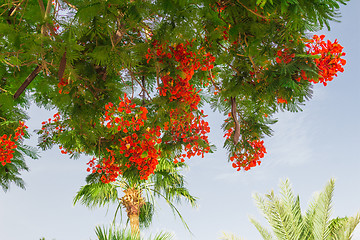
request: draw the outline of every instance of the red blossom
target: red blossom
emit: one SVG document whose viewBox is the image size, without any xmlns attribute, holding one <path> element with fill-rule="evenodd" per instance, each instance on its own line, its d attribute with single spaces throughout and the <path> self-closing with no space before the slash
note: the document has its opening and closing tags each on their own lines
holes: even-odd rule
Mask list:
<svg viewBox="0 0 360 240">
<path fill-rule="evenodd" d="M 175 101 L 179 103 L 175 109 L 170 109 L 169 115 L 171 121 L 164 123 L 164 129 L 173 138 L 164 144 L 174 144 L 181 143 L 186 147 L 182 147 L 182 154 L 177 155 L 174 159 L 174 163 L 185 161 L 185 157 L 190 158 L 194 156 L 204 156 L 204 153 L 208 153 L 210 149 L 207 135 L 210 131 L 208 123 L 202 119 L 205 117 L 202 110 L 199 115 L 195 113 L 201 100 L 197 90 L 190 83 L 190 81 L 197 70 L 208 71 L 214 68 L 215 57 L 208 53 L 204 53 L 202 48 L 195 52 L 188 49 L 192 46 L 190 42 L 177 44 L 173 47 L 167 47 L 159 44 L 155 41 L 153 45 L 157 54 L 157 60 L 162 63 L 166 58 L 171 59 L 176 62 L 176 77 L 172 77 L 169 73 L 161 76 L 162 84 L 158 87 L 160 96 L 166 98 L 171 102 Z M 155 57 L 151 54 L 147 57 Z M 201 142 L 206 144 L 199 144 Z"/>
<path fill-rule="evenodd" d="M 250 144 L 251 148 L 250 150 L 242 151 L 238 151 L 233 154 L 234 155 L 230 157 L 230 161 L 232 161 L 232 167 L 237 169 L 239 172 L 242 168 L 246 171 L 255 166 L 260 165 L 261 161 L 260 159 L 263 158 L 265 153 L 266 153 L 266 149 L 263 144 L 265 142 L 259 140 L 255 140 L 251 142 L 247 142 Z"/>
<path fill-rule="evenodd" d="M 346 53 L 342 52 L 343 48 L 338 42 L 336 38 L 334 42 L 328 40 L 325 42 L 324 40 L 325 36 L 323 35 L 319 36 L 315 34 L 306 46 L 308 48 L 307 53 L 313 55 L 319 56 L 319 58 L 315 58 L 315 63 L 318 68 L 319 79 L 318 80 L 307 78 L 305 72 L 301 72 L 301 78 L 296 79 L 299 81 L 303 79 L 313 83 L 317 83 L 319 82 L 326 86 L 328 81 L 333 80 L 333 77 L 338 75 L 336 74 L 344 71 L 343 67 L 346 63 L 346 60 L 342 58 Z"/>
<path fill-rule="evenodd" d="M 17 141 L 22 139 L 25 134 L 24 131 L 28 127 L 21 121 L 19 121 L 19 125 L 14 131 L 14 136 L 10 134 L 10 135 L 5 134 L 0 137 L 0 162 L 4 167 L 7 163 L 11 163 L 11 159 L 13 158 L 13 153 L 15 153 L 15 149 L 17 148 L 17 144 L 16 143 Z"/>
<path fill-rule="evenodd" d="M 120 102 L 117 106 L 112 103 L 108 103 L 105 107 L 105 120 L 103 125 L 112 132 L 119 133 L 121 137 L 115 138 L 114 149 L 107 149 L 108 156 L 103 158 L 96 166 L 94 163 L 94 157 L 88 164 L 89 166 L 88 171 L 97 172 L 102 174 L 101 180 L 105 183 L 113 182 L 120 175 L 129 168 L 135 169 L 139 172 L 140 179 L 147 179 L 154 171 L 157 165 L 161 152 L 157 146 L 161 141 L 161 129 L 159 126 L 151 127 L 147 125 L 147 115 L 148 111 L 145 107 L 132 104 L 125 94 L 123 99 L 119 98 Z"/>
</svg>

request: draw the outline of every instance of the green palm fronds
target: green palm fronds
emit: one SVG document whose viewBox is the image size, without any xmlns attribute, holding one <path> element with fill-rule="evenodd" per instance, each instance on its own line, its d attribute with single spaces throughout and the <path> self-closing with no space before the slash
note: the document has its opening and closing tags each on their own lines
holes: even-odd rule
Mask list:
<svg viewBox="0 0 360 240">
<path fill-rule="evenodd" d="M 96 182 L 98 183 L 93 183 L 83 186 L 77 193 L 73 201 L 74 205 L 75 204 L 80 201 L 81 203 L 82 204 L 90 208 L 99 207 L 101 207 L 109 203 L 114 203 L 118 202 L 118 194 L 116 186 L 115 186 L 111 184 L 107 184 L 100 182 Z"/>
<path fill-rule="evenodd" d="M 131 232 L 124 229 L 118 229 L 114 227 L 113 227 L 108 228 L 99 226 L 95 228 L 96 235 L 98 238 L 98 240 L 171 240 L 173 239 L 173 235 L 167 232 L 161 232 L 155 235 L 154 237 L 150 237 L 146 239 L 141 237 L 137 235 L 131 234 Z"/>
<path fill-rule="evenodd" d="M 183 163 L 179 163 L 175 165 L 166 160 L 160 159 L 157 168 L 147 181 L 137 182 L 130 179 L 119 176 L 116 182 L 107 184 L 101 183 L 98 173 L 89 174 L 86 180 L 87 184 L 80 189 L 73 200 L 74 204 L 80 203 L 90 208 L 98 207 L 102 207 L 110 203 L 118 204 L 114 218 L 114 223 L 116 218 L 118 211 L 122 209 L 121 201 L 119 195 L 123 190 L 131 188 L 139 189 L 145 196 L 145 204 L 142 205 L 140 209 L 139 221 L 141 227 L 149 227 L 151 223 L 154 214 L 155 198 L 163 198 L 167 202 L 174 213 L 179 216 L 185 226 L 189 231 L 189 228 L 174 203 L 181 203 L 181 200 L 185 200 L 191 204 L 194 208 L 196 205 L 196 198 L 190 194 L 188 190 L 185 186 L 184 176 L 179 171 L 188 166 Z"/>
<path fill-rule="evenodd" d="M 280 196 L 275 195 L 273 191 L 263 197 L 258 194 L 254 195 L 255 202 L 271 226 L 272 232 L 268 230 L 251 217 L 250 220 L 258 230 L 262 237 L 266 240 L 278 239 L 279 240 L 351 240 L 353 232 L 360 220 L 360 213 L 353 217 L 349 217 L 330 219 L 332 207 L 332 200 L 335 183 L 335 179 L 331 179 L 325 187 L 323 191 L 315 195 L 304 215 L 301 213 L 299 196 L 295 197 L 288 180 L 283 181 L 280 185 Z"/>
<path fill-rule="evenodd" d="M 230 233 L 224 233 L 223 231 L 223 234 L 220 239 L 223 240 L 242 240 L 242 239 L 238 237 L 234 234 Z"/>
</svg>

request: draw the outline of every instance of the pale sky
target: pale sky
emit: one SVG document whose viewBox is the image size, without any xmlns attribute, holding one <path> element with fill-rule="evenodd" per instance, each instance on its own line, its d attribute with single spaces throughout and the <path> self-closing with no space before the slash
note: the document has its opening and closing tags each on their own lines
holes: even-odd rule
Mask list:
<svg viewBox="0 0 360 240">
<path fill-rule="evenodd" d="M 348 5 L 341 8 L 341 23 L 333 23 L 331 32 L 324 31 L 320 32 L 332 41 L 337 38 L 347 54 L 346 59 L 345 71 L 326 86 L 319 85 L 314 87 L 314 96 L 301 113 L 278 113 L 278 123 L 273 126 L 274 136 L 264 140 L 268 153 L 263 160 L 261 165 L 246 172 L 237 172 L 227 161 L 226 152 L 223 148 L 223 133 L 220 128 L 222 117 L 208 109 L 211 131 L 210 140 L 219 147 L 215 153 L 206 155 L 204 159 L 187 159 L 190 169 L 185 175 L 191 193 L 199 198 L 199 209 L 194 209 L 184 204 L 178 208 L 189 225 L 193 236 L 184 228 L 179 218 L 174 217 L 169 207 L 160 199 L 157 206 L 157 213 L 151 227 L 144 232 L 154 234 L 162 230 L 174 233 L 176 240 L 194 239 L 199 240 L 219 239 L 222 231 L 234 233 L 238 236 L 248 240 L 262 239 L 247 217 L 252 216 L 266 225 L 265 220 L 257 209 L 252 198 L 253 193 L 267 194 L 273 188 L 277 193 L 280 179 L 290 178 L 295 194 L 299 194 L 304 211 L 314 192 L 322 190 L 332 176 L 336 181 L 333 203 L 333 217 L 354 216 L 360 209 L 360 158 L 358 153 L 360 142 L 358 138 L 360 134 L 360 82 L 356 71 L 360 69 L 360 1 L 352 0 Z M 109 225 L 113 218 L 115 207 L 91 210 L 79 205 L 73 206 L 72 201 L 75 194 L 85 182 L 87 157 L 71 161 L 67 155 L 62 155 L 55 146 L 52 150 L 41 153 L 41 158 L 37 160 L 26 160 L 31 170 L 22 174 L 27 187 L 25 191 L 14 186 L 6 193 L 0 191 L 0 240 L 39 240 L 42 236 L 48 240 L 96 240 L 94 229 L 97 225 Z M 41 128 L 41 122 L 51 116 L 49 112 L 32 107 L 30 110 L 31 120 L 27 123 L 31 130 Z M 35 133 L 33 139 L 27 143 L 36 146 L 37 140 Z M 360 226 L 353 239 L 360 240 Z"/>
</svg>

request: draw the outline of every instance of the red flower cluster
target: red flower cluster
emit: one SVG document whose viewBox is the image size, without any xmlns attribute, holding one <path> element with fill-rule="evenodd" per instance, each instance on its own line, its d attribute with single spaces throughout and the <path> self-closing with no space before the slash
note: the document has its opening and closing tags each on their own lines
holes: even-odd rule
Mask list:
<svg viewBox="0 0 360 240">
<path fill-rule="evenodd" d="M 64 94 L 69 94 L 69 91 L 64 91 L 63 93 L 63 88 L 68 85 L 68 82 L 65 81 L 63 77 L 60 82 L 58 84 L 59 92 L 58 90 L 59 94 L 66 93 Z"/>
<path fill-rule="evenodd" d="M 160 96 L 169 96 L 169 101 L 178 101 L 189 105 L 191 110 L 196 109 L 198 104 L 200 101 L 198 94 L 201 90 L 197 91 L 189 82 L 197 69 L 201 68 L 202 71 L 206 71 L 213 68 L 213 63 L 216 59 L 209 53 L 204 54 L 201 48 L 197 54 L 187 49 L 191 45 L 190 41 L 185 44 L 181 43 L 173 47 L 166 48 L 165 45 L 161 45 L 155 40 L 153 44 L 156 55 L 156 59 L 161 63 L 168 59 L 174 59 L 178 63 L 176 68 L 178 71 L 175 78 L 169 75 L 170 73 L 161 76 L 162 85 L 158 87 Z M 155 57 L 151 50 L 149 48 L 146 57 L 148 62 Z M 202 55 L 202 60 L 198 59 L 198 55 Z"/>
<path fill-rule="evenodd" d="M 189 159 L 194 156 L 200 156 L 204 157 L 204 153 L 208 153 L 210 150 L 207 134 L 211 131 L 208 123 L 202 119 L 205 117 L 203 110 L 201 110 L 201 114 L 196 117 L 192 112 L 186 112 L 181 109 L 173 109 L 170 113 L 170 122 L 165 124 L 164 130 L 169 130 L 173 138 L 172 139 L 173 142 L 178 142 L 187 143 L 183 149 L 184 153 L 179 155 L 174 158 L 174 163 L 180 162 L 178 161 L 184 162 L 186 156 Z M 205 145 L 199 145 L 199 140 L 205 141 Z"/>
<path fill-rule="evenodd" d="M 28 128 L 24 123 L 24 122 L 19 121 L 20 126 L 16 128 L 14 132 L 14 137 L 10 134 L 9 136 L 5 134 L 4 135 L 0 137 L 0 161 L 2 165 L 4 167 L 7 163 L 11 163 L 11 159 L 13 158 L 13 152 L 14 154 L 16 147 L 17 149 L 16 141 L 23 138 L 24 134 L 24 129 Z"/>
<path fill-rule="evenodd" d="M 122 173 L 118 164 L 115 163 L 115 160 L 114 151 L 107 149 L 110 155 L 109 154 L 108 158 L 103 158 L 103 161 L 99 164 L 95 164 L 96 159 L 94 156 L 87 164 L 90 166 L 87 169 L 88 172 L 92 171 L 92 173 L 99 172 L 97 173 L 103 174 L 100 179 L 104 183 L 108 183 L 116 181 L 116 178 Z"/>
<path fill-rule="evenodd" d="M 190 50 L 191 45 L 190 41 L 185 44 L 181 43 L 173 47 L 168 48 L 155 41 L 153 44 L 156 58 L 149 48 L 147 56 L 148 61 L 153 58 L 162 63 L 163 62 L 172 59 L 176 61 L 176 78 L 170 76 L 170 73 L 161 76 L 162 85 L 158 87 L 160 96 L 168 97 L 170 102 L 175 101 L 180 102 L 176 109 L 170 109 L 170 121 L 165 123 L 164 130 L 169 132 L 172 136 L 172 140 L 165 143 L 181 143 L 185 144 L 182 150 L 186 152 L 175 157 L 174 163 L 181 161 L 183 162 L 185 157 L 202 156 L 210 151 L 210 149 L 207 135 L 210 131 L 208 123 L 202 119 L 206 117 L 202 112 L 196 116 L 193 112 L 197 110 L 200 102 L 199 92 L 189 83 L 196 70 L 207 71 L 214 68 L 215 57 L 208 53 L 204 53 L 202 48 L 196 53 Z"/>
<path fill-rule="evenodd" d="M 117 107 L 112 103 L 106 104 L 105 120 L 104 124 L 110 131 L 114 133 L 115 144 L 117 150 L 108 150 L 110 156 L 100 163 L 102 164 L 94 165 L 91 160 L 89 164 L 92 168 L 92 172 L 96 171 L 104 173 L 102 180 L 104 182 L 110 182 L 115 180 L 118 175 L 128 168 L 136 168 L 139 173 L 140 179 L 147 179 L 154 171 L 158 163 L 158 159 L 161 153 L 157 146 L 161 141 L 160 136 L 161 134 L 159 126 L 153 127 L 146 126 L 145 122 L 147 119 L 147 109 L 141 106 L 139 107 L 135 104 L 131 104 L 131 100 L 129 100 L 125 93 L 123 101 L 120 97 L 121 101 Z M 122 132 L 127 136 L 123 137 L 119 137 L 122 135 L 116 134 Z"/>
<path fill-rule="evenodd" d="M 295 54 L 294 53 L 290 54 L 289 49 L 285 48 L 281 50 L 278 50 L 276 60 L 277 63 L 282 63 L 282 62 L 286 64 L 287 64 L 291 62 L 295 56 Z"/>
<path fill-rule="evenodd" d="M 277 98 L 277 103 L 283 103 L 287 104 L 289 102 L 287 100 L 280 97 Z"/>
<path fill-rule="evenodd" d="M 237 171 L 240 171 L 242 167 L 245 171 L 246 171 L 255 166 L 260 164 L 261 163 L 260 158 L 263 158 L 265 153 L 266 153 L 266 149 L 263 144 L 265 142 L 261 140 L 256 140 L 248 143 L 251 145 L 252 149 L 244 152 L 240 151 L 239 152 L 235 152 L 233 156 L 230 157 L 230 161 L 234 162 L 232 164 L 233 168 L 237 168 Z"/>
<path fill-rule="evenodd" d="M 261 163 L 260 158 L 263 158 L 265 153 L 266 153 L 266 149 L 263 145 L 264 141 L 256 140 L 247 143 L 251 144 L 250 145 L 252 149 L 246 150 L 246 151 L 238 149 L 238 150 L 233 153 L 233 157 L 232 155 L 229 160 L 233 162 L 232 166 L 237 169 L 238 172 L 242 168 L 247 171 L 248 170 L 252 167 L 256 167 L 255 166 L 260 164 Z M 231 128 L 230 127 L 224 135 L 225 139 L 230 139 L 235 129 Z M 228 113 L 229 118 L 224 121 L 226 122 L 230 121 L 231 114 L 232 113 Z M 264 116 L 267 117 L 267 115 Z"/>
<path fill-rule="evenodd" d="M 46 121 L 44 121 L 40 124 L 42 124 L 42 130 L 45 135 L 54 135 L 59 134 L 64 131 L 65 131 L 65 127 L 59 124 L 59 122 L 61 118 L 59 112 L 53 115 L 53 119 L 50 118 Z M 62 154 L 72 154 L 73 152 L 73 151 L 65 149 L 64 147 L 60 145 L 59 148 L 60 149 Z M 45 139 L 44 140 L 45 142 Z"/>
<path fill-rule="evenodd" d="M 346 65 L 346 60 L 340 58 L 346 54 L 342 52 L 343 48 L 337 41 L 337 38 L 333 43 L 329 40 L 326 42 L 322 40 L 326 37 L 323 35 L 319 36 L 315 35 L 306 46 L 308 48 L 307 53 L 313 55 L 320 55 L 320 58 L 317 58 L 314 60 L 319 70 L 319 74 L 320 76 L 318 81 L 313 79 L 308 79 L 303 72 L 302 74 L 302 78 L 309 81 L 315 83 L 319 83 L 317 82 L 323 83 L 325 87 L 328 81 L 332 81 L 334 76 L 337 76 L 337 72 L 343 72 L 344 70 L 342 66 Z"/>
<path fill-rule="evenodd" d="M 42 124 L 42 130 L 46 132 L 45 133 L 49 134 L 49 130 L 46 128 L 50 125 L 49 124 L 53 123 L 57 123 L 60 119 L 61 118 L 59 112 L 53 115 L 53 119 L 50 118 L 46 121 L 44 121 L 40 124 Z M 60 132 L 64 131 L 63 130 L 62 126 L 59 126 L 54 129 Z"/>
<path fill-rule="evenodd" d="M 126 93 L 124 96 L 124 100 L 120 98 L 120 102 L 117 108 L 112 102 L 105 105 L 105 121 L 106 127 L 112 129 L 116 128 L 117 132 L 123 131 L 125 134 L 132 130 L 135 131 L 139 131 L 140 127 L 144 126 L 145 122 L 147 119 L 147 114 L 148 110 L 143 106 L 137 107 L 136 104 L 131 104 L 131 100 L 127 98 Z"/>
<path fill-rule="evenodd" d="M 221 1 L 219 1 L 214 4 L 216 5 L 209 4 L 209 5 L 212 9 L 213 10 L 219 13 L 219 14 L 224 10 L 226 9 L 227 5 L 225 5 L 225 3 Z"/>
</svg>

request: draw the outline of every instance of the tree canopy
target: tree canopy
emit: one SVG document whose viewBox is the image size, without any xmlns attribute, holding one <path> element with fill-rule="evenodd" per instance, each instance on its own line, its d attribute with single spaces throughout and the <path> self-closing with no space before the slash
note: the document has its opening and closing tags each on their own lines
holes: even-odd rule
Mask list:
<svg viewBox="0 0 360 240">
<path fill-rule="evenodd" d="M 205 113 L 201 108 L 206 103 L 227 117 L 223 125 L 226 140 L 224 145 L 234 168 L 247 170 L 259 164 L 266 151 L 262 137 L 272 135 L 271 124 L 275 123 L 274 114 L 279 111 L 300 111 L 303 104 L 311 98 L 313 84 L 320 83 L 326 85 L 338 72 L 342 72 L 346 62 L 343 58 L 342 46 L 336 40 L 332 42 L 312 33 L 325 27 L 329 28 L 329 22 L 338 20 L 340 4 L 346 4 L 347 0 L 319 0 L 315 1 L 297 0 L 218 1 L 158 0 L 151 1 L 95 0 L 7 0 L 1 5 L 0 26 L 0 124 L 2 137 L 0 143 L 1 177 L 18 176 L 19 170 L 27 168 L 21 156 L 26 155 L 37 157 L 30 148 L 25 146 L 19 138 L 15 139 L 17 126 L 27 119 L 25 111 L 31 101 L 42 107 L 59 111 L 53 117 L 43 122 L 43 127 L 38 131 L 41 149 L 47 149 L 58 143 L 62 152 L 75 157 L 84 154 L 91 156 L 88 171 L 100 173 L 103 182 L 113 182 L 119 175 L 144 181 L 154 172 L 160 158 L 175 163 L 196 156 L 201 156 L 213 150 L 207 136 L 210 130 Z"/>
</svg>

